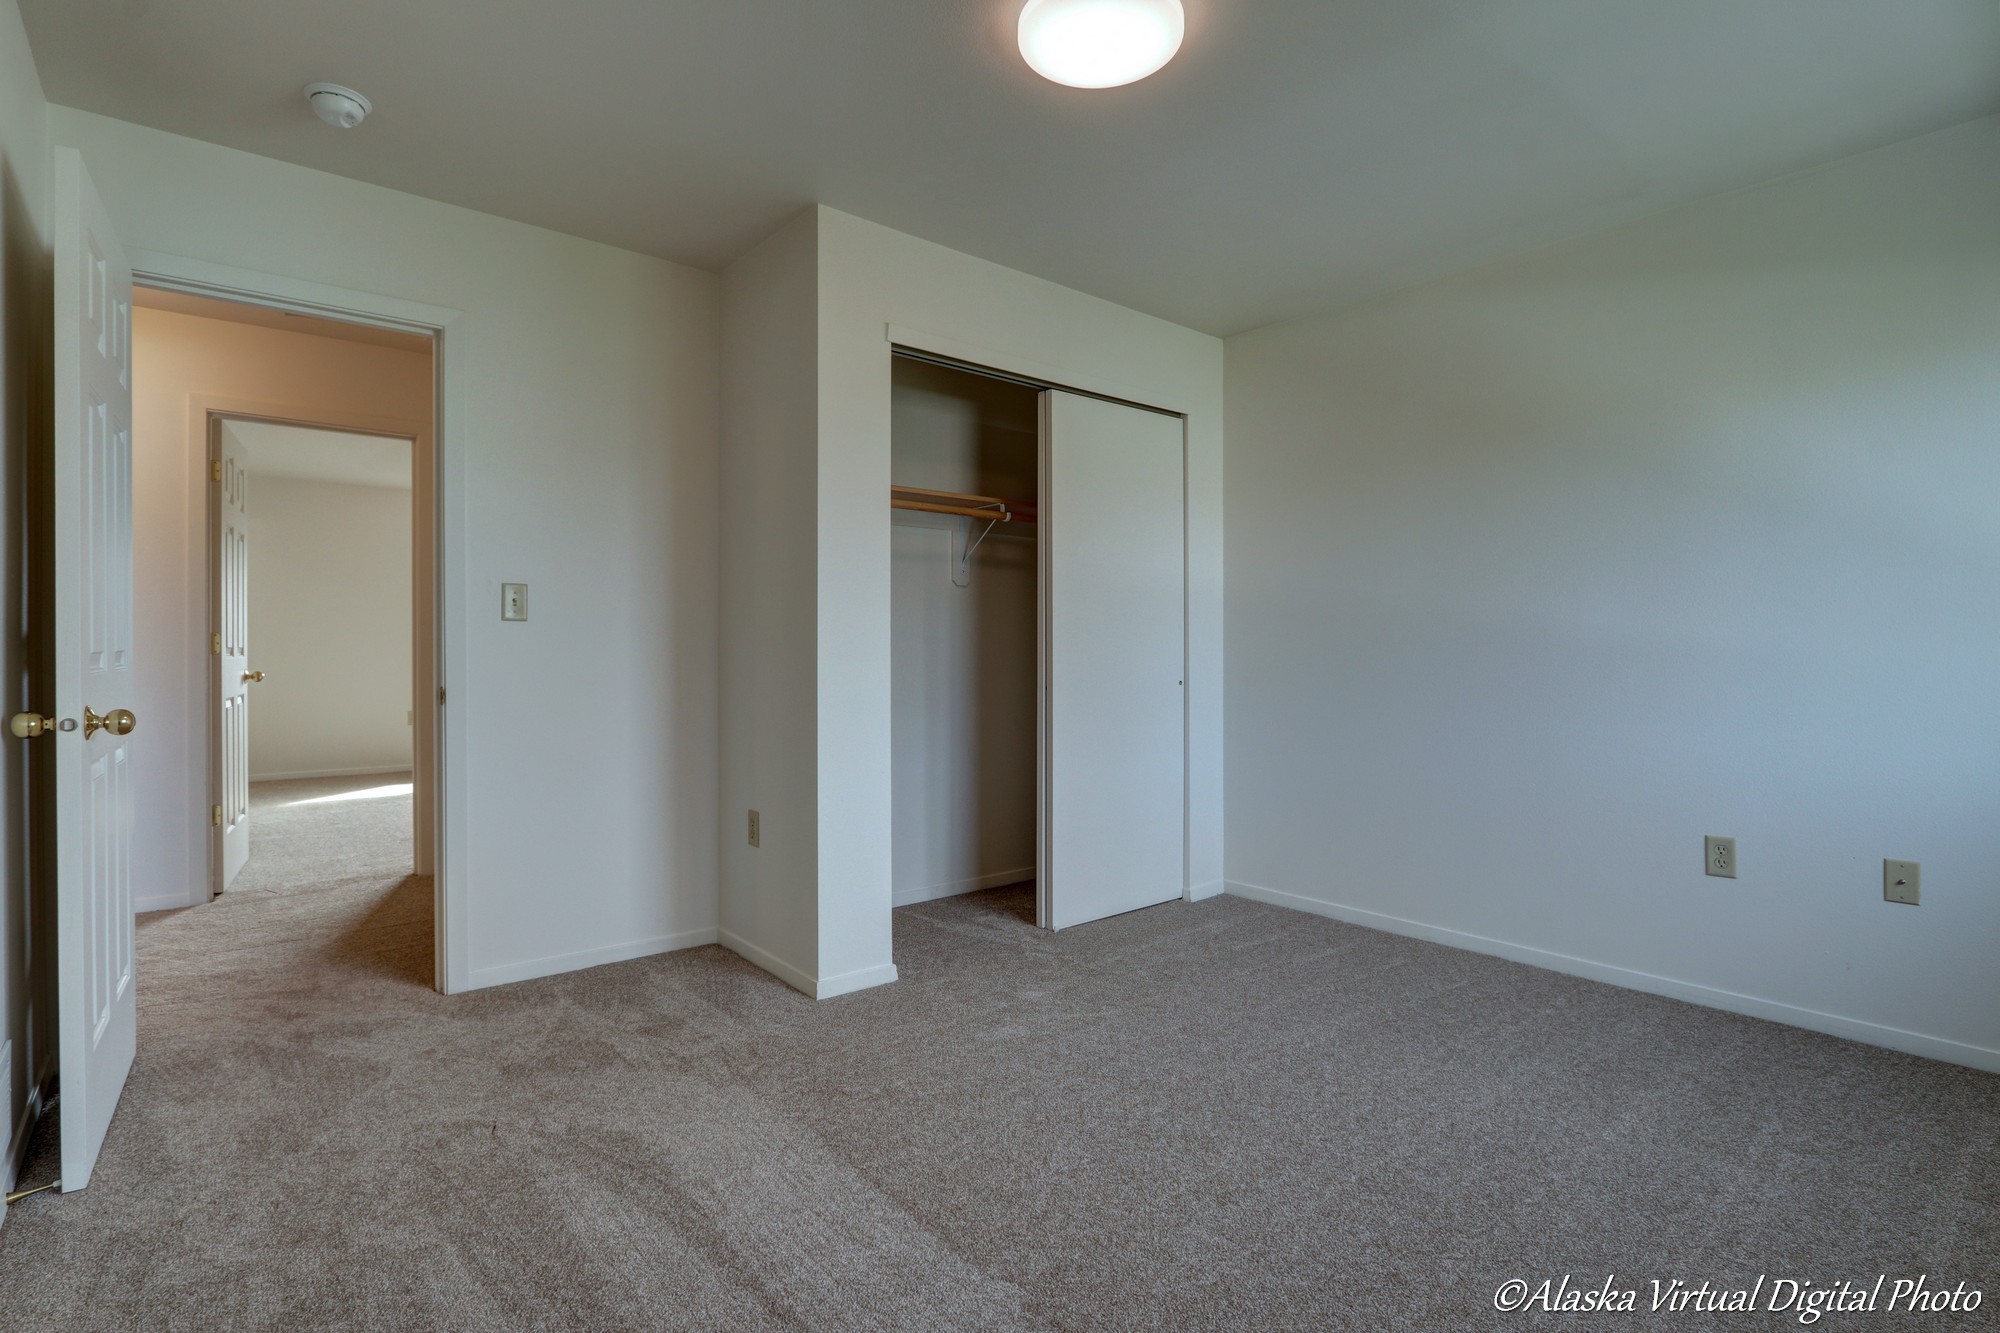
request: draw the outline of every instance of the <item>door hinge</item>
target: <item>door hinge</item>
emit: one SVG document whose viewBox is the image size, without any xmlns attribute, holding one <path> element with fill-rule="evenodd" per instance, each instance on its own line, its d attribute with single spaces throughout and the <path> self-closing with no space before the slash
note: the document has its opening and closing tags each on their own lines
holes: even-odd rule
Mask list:
<svg viewBox="0 0 2000 1333">
<path fill-rule="evenodd" d="M 438 690 L 438 702 L 441 707 L 446 701 L 446 695 L 445 688 L 440 686 Z"/>
<path fill-rule="evenodd" d="M 212 826 L 219 827 L 223 824 L 223 805 L 217 804 L 212 806 L 211 819 Z"/>
<path fill-rule="evenodd" d="M 218 483 L 222 480 L 223 474 L 223 466 L 220 459 L 214 459 L 211 464 L 211 480 Z"/>
<path fill-rule="evenodd" d="M 218 631 L 211 636 L 211 651 L 213 655 L 220 655 L 222 651 L 222 636 Z"/>
</svg>

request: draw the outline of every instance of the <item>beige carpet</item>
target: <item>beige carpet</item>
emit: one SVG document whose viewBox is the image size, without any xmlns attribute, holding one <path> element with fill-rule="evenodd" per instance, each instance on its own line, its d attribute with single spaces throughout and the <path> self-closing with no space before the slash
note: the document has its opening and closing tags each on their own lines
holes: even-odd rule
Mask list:
<svg viewBox="0 0 2000 1333">
<path fill-rule="evenodd" d="M 1006 889 L 898 911 L 898 985 L 817 1005 L 715 947 L 448 999 L 429 991 L 428 885 L 405 877 L 407 800 L 283 804 L 327 791 L 259 792 L 259 850 L 248 881 L 216 905 L 142 921 L 140 1056 L 90 1189 L 24 1201 L 0 1231 L 0 1326 L 28 1329 L 1346 1329 L 1799 1327 L 1790 1317 L 1499 1315 L 1491 1299 L 1506 1278 L 1751 1283 L 1761 1273 L 1827 1282 L 1921 1273 L 1986 1289 L 1984 1309 L 1907 1326 L 1993 1328 L 2000 1305 L 2000 1079 L 1233 899 L 1171 905 L 1052 936 L 1032 929 L 1028 892 Z M 1905 1327 L 1880 1315 L 1829 1315 L 1818 1328 Z"/>
</svg>

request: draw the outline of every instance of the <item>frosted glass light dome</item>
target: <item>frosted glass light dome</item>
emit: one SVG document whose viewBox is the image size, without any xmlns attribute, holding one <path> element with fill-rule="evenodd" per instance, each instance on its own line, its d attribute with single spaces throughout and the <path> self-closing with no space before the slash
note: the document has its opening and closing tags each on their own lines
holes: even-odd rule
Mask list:
<svg viewBox="0 0 2000 1333">
<path fill-rule="evenodd" d="M 1080 88 L 1104 88 L 1133 83 L 1164 67 L 1179 50 L 1185 33 L 1185 17 L 1180 0 L 1030 0 L 1021 12 L 1018 28 L 1019 45 L 1025 60 L 1036 72 L 1057 83 Z"/>
</svg>

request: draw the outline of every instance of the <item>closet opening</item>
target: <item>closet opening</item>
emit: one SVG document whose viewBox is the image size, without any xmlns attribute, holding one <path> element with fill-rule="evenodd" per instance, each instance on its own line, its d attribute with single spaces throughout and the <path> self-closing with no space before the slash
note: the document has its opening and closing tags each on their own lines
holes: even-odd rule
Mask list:
<svg viewBox="0 0 2000 1333">
<path fill-rule="evenodd" d="M 995 372 L 899 346 L 891 360 L 892 879 L 897 907 L 986 893 L 962 910 L 997 912 L 1057 931 L 1187 896 L 1186 417 L 1136 402 Z"/>
<path fill-rule="evenodd" d="M 896 907 L 982 893 L 978 907 L 1035 923 L 1040 760 L 1038 707 L 1040 390 L 1038 386 L 900 354 L 892 358 L 891 474 L 893 894 Z"/>
</svg>

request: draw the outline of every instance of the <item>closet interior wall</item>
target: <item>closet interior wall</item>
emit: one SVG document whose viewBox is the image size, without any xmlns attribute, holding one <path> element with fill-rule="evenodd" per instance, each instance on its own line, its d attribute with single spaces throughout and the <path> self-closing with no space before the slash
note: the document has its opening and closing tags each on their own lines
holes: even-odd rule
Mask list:
<svg viewBox="0 0 2000 1333">
<path fill-rule="evenodd" d="M 893 884 L 898 906 L 1034 879 L 1037 847 L 1037 547 L 1033 522 L 995 522 L 890 508 L 892 566 Z M 1038 392 L 1032 387 L 899 357 L 892 365 L 892 484 L 998 498 L 1034 506 L 1039 460 Z M 961 566 L 967 539 L 978 542 Z"/>
</svg>

